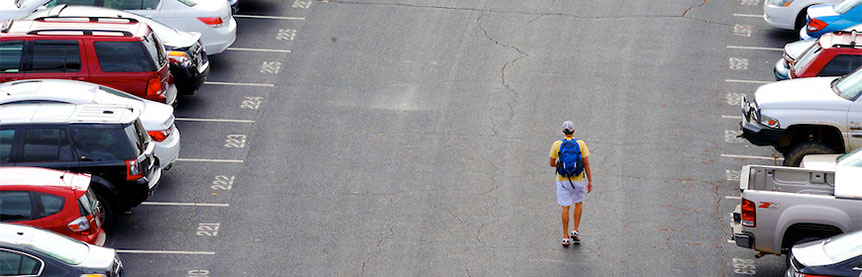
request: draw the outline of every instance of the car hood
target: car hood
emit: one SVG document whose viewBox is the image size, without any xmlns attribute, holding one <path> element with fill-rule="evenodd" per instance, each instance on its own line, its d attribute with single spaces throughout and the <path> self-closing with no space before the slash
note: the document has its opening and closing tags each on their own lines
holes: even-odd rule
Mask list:
<svg viewBox="0 0 862 277">
<path fill-rule="evenodd" d="M 167 36 L 167 38 L 162 40 L 163 44 L 170 50 L 174 49 L 187 48 L 191 46 L 198 41 L 201 37 L 201 33 L 197 32 L 188 32 L 176 30 L 178 35 L 174 36 Z"/>
<path fill-rule="evenodd" d="M 805 155 L 799 167 L 803 168 L 815 170 L 830 171 L 836 171 L 837 159 L 842 154 L 814 154 L 812 155 Z"/>
<path fill-rule="evenodd" d="M 785 44 L 784 51 L 786 55 L 795 60 L 799 58 L 803 53 L 815 43 L 818 41 L 815 39 L 810 39 L 806 40 L 801 40 Z"/>
<path fill-rule="evenodd" d="M 825 240 L 819 240 L 800 244 L 792 247 L 792 253 L 795 259 L 807 267 L 827 265 L 832 264 L 833 262 L 826 253 L 824 249 L 824 244 Z"/>
<path fill-rule="evenodd" d="M 89 249 L 89 253 L 82 263 L 81 262 L 78 266 L 86 268 L 101 269 L 111 269 L 115 258 L 116 254 L 115 250 L 108 248 L 92 245 L 88 245 Z"/>
<path fill-rule="evenodd" d="M 835 4 L 822 4 L 809 7 L 807 10 L 809 18 L 818 18 L 840 15 L 834 10 L 833 5 Z"/>
<path fill-rule="evenodd" d="M 18 8 L 13 1 L 0 0 L 0 21 L 16 19 L 20 18 L 28 14 L 28 11 Z"/>
<path fill-rule="evenodd" d="M 803 78 L 776 82 L 764 85 L 758 88 L 755 94 L 755 101 L 760 109 L 803 109 L 812 110 L 816 109 L 821 110 L 847 110 L 852 102 L 837 95 L 831 88 L 831 82 L 838 77 L 815 77 L 811 78 Z"/>
</svg>

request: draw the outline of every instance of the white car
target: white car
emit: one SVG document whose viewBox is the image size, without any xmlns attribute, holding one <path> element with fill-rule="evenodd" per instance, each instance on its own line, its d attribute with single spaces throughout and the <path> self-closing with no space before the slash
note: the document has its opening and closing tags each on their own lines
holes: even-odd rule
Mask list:
<svg viewBox="0 0 862 277">
<path fill-rule="evenodd" d="M 800 30 L 805 26 L 807 18 L 806 12 L 808 7 L 814 5 L 840 2 L 840 0 L 765 0 L 763 8 L 765 21 L 770 25 L 777 28 L 792 30 Z"/>
<path fill-rule="evenodd" d="M 180 133 L 174 124 L 173 107 L 168 105 L 148 100 L 114 89 L 96 84 L 81 81 L 50 79 L 33 79 L 9 82 L 0 84 L 0 105 L 26 104 L 51 102 L 56 103 L 83 104 L 115 104 L 124 105 L 141 110 L 140 120 L 155 144 L 154 154 L 159 159 L 160 169 L 169 170 L 178 157 L 180 146 Z"/>
<path fill-rule="evenodd" d="M 63 4 L 70 5 L 81 5 L 102 7 L 121 10 L 147 17 L 183 31 L 200 33 L 205 50 L 210 55 L 221 53 L 236 41 L 236 22 L 231 13 L 231 7 L 227 1 L 211 0 L 63 0 L 0 0 L 0 21 L 21 18 L 38 9 L 45 7 L 51 7 Z"/>
</svg>

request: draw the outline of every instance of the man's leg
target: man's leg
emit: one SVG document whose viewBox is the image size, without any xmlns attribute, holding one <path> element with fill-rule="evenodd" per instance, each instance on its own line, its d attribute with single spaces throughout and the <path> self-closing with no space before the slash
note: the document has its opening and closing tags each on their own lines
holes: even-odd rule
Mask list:
<svg viewBox="0 0 862 277">
<path fill-rule="evenodd" d="M 582 207 L 582 203 L 576 203 L 575 205 L 573 219 L 573 226 L 574 230 L 580 231 L 579 228 L 579 224 L 581 219 Z"/>
<path fill-rule="evenodd" d="M 564 238 L 569 238 L 568 233 L 569 214 L 570 206 L 563 206 L 562 209 L 561 215 L 563 228 Z"/>
</svg>

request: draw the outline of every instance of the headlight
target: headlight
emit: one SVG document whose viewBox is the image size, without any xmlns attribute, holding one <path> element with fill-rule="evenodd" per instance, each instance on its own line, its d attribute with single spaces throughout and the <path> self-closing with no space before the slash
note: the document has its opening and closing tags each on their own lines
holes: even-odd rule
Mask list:
<svg viewBox="0 0 862 277">
<path fill-rule="evenodd" d="M 793 1 L 794 0 L 769 0 L 768 4 L 772 5 L 785 7 L 790 5 Z"/>
<path fill-rule="evenodd" d="M 780 127 L 779 122 L 777 119 L 761 114 L 760 113 L 759 120 L 760 124 L 772 128 L 778 128 Z"/>
</svg>

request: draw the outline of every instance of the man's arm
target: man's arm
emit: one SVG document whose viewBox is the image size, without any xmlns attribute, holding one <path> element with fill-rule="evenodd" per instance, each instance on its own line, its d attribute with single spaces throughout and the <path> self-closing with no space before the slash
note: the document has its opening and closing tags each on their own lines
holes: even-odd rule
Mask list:
<svg viewBox="0 0 862 277">
<path fill-rule="evenodd" d="M 552 167 L 556 167 L 556 159 L 552 157 L 550 159 L 549 165 Z"/>
<path fill-rule="evenodd" d="M 584 167 L 588 181 L 588 185 L 587 187 L 589 193 L 592 189 L 592 179 L 591 174 L 590 165 L 589 161 L 587 157 L 583 157 L 584 163 Z"/>
</svg>

